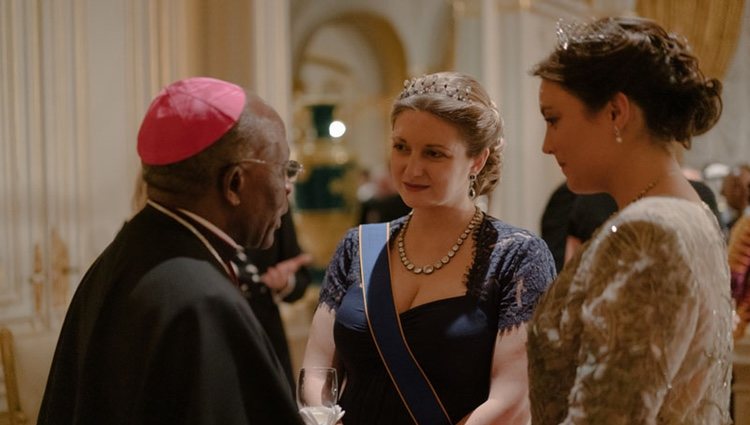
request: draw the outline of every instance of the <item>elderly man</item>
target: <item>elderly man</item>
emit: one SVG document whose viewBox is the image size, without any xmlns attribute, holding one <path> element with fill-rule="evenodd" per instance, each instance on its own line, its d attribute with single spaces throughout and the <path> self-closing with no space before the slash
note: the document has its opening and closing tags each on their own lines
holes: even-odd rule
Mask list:
<svg viewBox="0 0 750 425">
<path fill-rule="evenodd" d="M 296 407 L 281 366 L 263 330 L 238 289 L 233 258 L 242 256 L 243 246 L 269 247 L 286 209 L 290 183 L 302 167 L 289 159 L 284 126 L 278 114 L 259 98 L 230 83 L 209 78 L 191 78 L 170 84 L 153 100 L 138 133 L 138 150 L 148 191 L 147 206 L 131 219 L 86 273 L 72 301 L 59 340 L 40 413 L 39 424 L 301 424 Z"/>
</svg>

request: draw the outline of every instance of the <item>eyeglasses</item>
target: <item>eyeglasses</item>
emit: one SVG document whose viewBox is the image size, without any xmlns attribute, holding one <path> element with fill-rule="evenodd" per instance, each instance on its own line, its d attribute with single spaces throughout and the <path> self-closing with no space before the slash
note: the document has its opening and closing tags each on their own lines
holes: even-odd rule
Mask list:
<svg viewBox="0 0 750 425">
<path fill-rule="evenodd" d="M 248 158 L 243 160 L 233 163 L 233 165 L 237 165 L 245 163 L 255 163 L 269 165 L 273 165 L 282 166 L 284 170 L 284 174 L 287 180 L 291 182 L 295 182 L 298 177 L 305 170 L 302 164 L 295 160 L 288 160 L 281 163 L 268 161 L 260 159 L 252 158 Z"/>
</svg>

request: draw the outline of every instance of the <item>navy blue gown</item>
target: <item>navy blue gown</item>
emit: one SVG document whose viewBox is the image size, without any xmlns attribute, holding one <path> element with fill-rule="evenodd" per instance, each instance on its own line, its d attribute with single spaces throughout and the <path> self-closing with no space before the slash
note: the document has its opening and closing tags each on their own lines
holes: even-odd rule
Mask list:
<svg viewBox="0 0 750 425">
<path fill-rule="evenodd" d="M 401 327 L 412 352 L 434 387 L 453 422 L 457 422 L 485 401 L 489 393 L 491 365 L 495 341 L 498 333 L 511 330 L 529 319 L 540 296 L 555 276 L 555 265 L 546 244 L 528 231 L 511 226 L 491 217 L 485 217 L 476 236 L 474 263 L 466 275 L 467 293 L 462 296 L 439 300 L 415 307 L 400 314 Z M 342 392 L 339 403 L 345 411 L 344 424 L 413 424 L 383 365 L 371 336 L 365 316 L 360 284 L 359 245 L 357 229 L 351 229 L 340 243 L 326 274 L 321 291 L 320 303 L 336 311 L 334 334 L 337 356 L 344 371 Z M 393 241 L 403 222 L 403 217 L 391 223 L 391 241 Z"/>
</svg>

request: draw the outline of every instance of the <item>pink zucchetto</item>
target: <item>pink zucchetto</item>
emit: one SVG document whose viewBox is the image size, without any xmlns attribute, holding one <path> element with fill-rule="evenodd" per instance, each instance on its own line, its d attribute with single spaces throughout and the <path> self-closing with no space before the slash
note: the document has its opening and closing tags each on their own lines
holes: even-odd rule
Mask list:
<svg viewBox="0 0 750 425">
<path fill-rule="evenodd" d="M 138 134 L 137 151 L 144 165 L 165 165 L 175 163 L 196 155 L 214 143 L 234 125 L 244 109 L 246 98 L 244 90 L 235 84 L 216 79 L 204 77 L 196 77 L 177 81 L 164 88 L 151 103 L 145 115 Z"/>
</svg>

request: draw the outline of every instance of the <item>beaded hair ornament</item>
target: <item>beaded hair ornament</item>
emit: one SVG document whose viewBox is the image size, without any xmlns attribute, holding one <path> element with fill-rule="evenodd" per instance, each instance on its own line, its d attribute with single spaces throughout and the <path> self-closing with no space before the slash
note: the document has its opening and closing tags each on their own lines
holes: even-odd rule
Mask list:
<svg viewBox="0 0 750 425">
<path fill-rule="evenodd" d="M 421 95 L 431 93 L 443 95 L 465 103 L 470 104 L 471 86 L 458 86 L 451 84 L 449 79 L 445 77 L 440 77 L 436 75 L 424 75 L 424 76 L 404 81 L 404 88 L 397 99 L 401 100 L 416 95 Z"/>
</svg>

